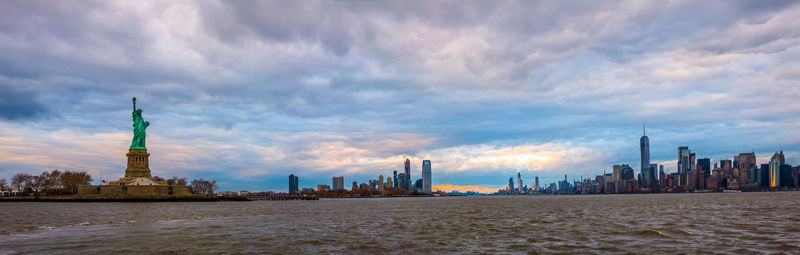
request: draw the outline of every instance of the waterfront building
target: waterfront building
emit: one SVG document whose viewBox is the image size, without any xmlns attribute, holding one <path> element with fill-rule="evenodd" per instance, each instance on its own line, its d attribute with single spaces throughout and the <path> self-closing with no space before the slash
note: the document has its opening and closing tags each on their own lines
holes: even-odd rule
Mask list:
<svg viewBox="0 0 800 255">
<path fill-rule="evenodd" d="M 604 185 L 604 193 L 605 193 L 609 194 L 614 193 L 615 189 L 614 180 L 614 176 L 611 174 L 609 173 L 604 175 L 604 181 L 603 179 Z"/>
<path fill-rule="evenodd" d="M 706 178 L 706 189 L 711 190 L 715 190 L 718 188 L 716 176 L 714 176 L 716 175 L 718 175 L 718 171 L 715 170 L 714 173 L 715 171 L 715 175 L 712 175 L 710 178 Z"/>
<path fill-rule="evenodd" d="M 333 190 L 344 190 L 344 181 L 343 176 L 334 176 L 332 179 L 332 186 Z"/>
<path fill-rule="evenodd" d="M 398 185 L 397 187 L 401 188 L 402 189 L 407 190 L 406 186 L 407 187 L 408 187 L 406 183 L 407 179 L 404 173 L 399 173 L 396 181 Z"/>
<path fill-rule="evenodd" d="M 330 191 L 330 186 L 326 185 L 318 185 L 317 187 L 317 191 L 321 192 L 325 192 Z"/>
<path fill-rule="evenodd" d="M 688 173 L 691 169 L 691 150 L 689 150 L 688 146 L 679 146 L 678 149 L 678 161 L 677 166 L 679 177 L 677 185 L 683 187 L 687 186 L 688 182 L 687 183 L 688 177 Z"/>
<path fill-rule="evenodd" d="M 792 172 L 792 166 L 787 164 L 784 164 L 780 166 L 780 181 L 781 187 L 788 188 L 794 188 L 794 182 Z"/>
<path fill-rule="evenodd" d="M 567 180 L 567 176 L 566 174 L 564 180 L 560 182 L 559 189 L 559 191 L 565 192 L 569 192 L 570 186 L 569 182 Z"/>
<path fill-rule="evenodd" d="M 292 174 L 290 174 L 289 177 L 289 194 L 293 194 L 297 192 L 298 190 L 298 177 Z"/>
<path fill-rule="evenodd" d="M 414 189 L 412 190 L 420 192 L 423 190 L 423 181 L 422 179 L 418 179 L 416 182 L 415 180 Z"/>
<path fill-rule="evenodd" d="M 769 188 L 769 174 L 770 164 L 762 164 L 761 163 L 759 172 L 760 178 L 758 184 L 759 182 L 759 187 L 763 189 L 765 188 Z"/>
<path fill-rule="evenodd" d="M 431 161 L 429 160 L 423 160 L 422 165 L 422 171 L 423 189 L 422 187 L 423 192 L 427 193 L 431 193 L 432 182 L 431 175 Z"/>
<path fill-rule="evenodd" d="M 411 178 L 410 167 L 410 159 L 406 158 L 404 163 L 405 177 L 405 182 L 406 186 L 404 186 L 406 190 L 411 190 L 412 188 Z"/>
<path fill-rule="evenodd" d="M 698 166 L 698 168 L 695 172 L 695 176 L 693 177 L 695 180 L 695 190 L 705 190 L 706 188 L 705 173 L 701 166 Z"/>
<path fill-rule="evenodd" d="M 613 165 L 613 180 L 615 181 L 619 181 L 621 178 L 621 165 Z"/>
<path fill-rule="evenodd" d="M 729 179 L 728 182 L 728 189 L 735 190 L 736 190 L 740 189 L 738 180 L 734 179 Z"/>
<path fill-rule="evenodd" d="M 780 186 L 780 175 L 779 177 L 780 171 L 780 158 L 778 153 L 775 153 L 771 159 L 769 165 L 769 188 L 779 188 Z"/>
<path fill-rule="evenodd" d="M 651 180 L 655 185 L 658 181 L 657 179 L 657 175 L 658 165 L 657 164 L 650 164 L 651 172 Z"/>
<path fill-rule="evenodd" d="M 646 168 L 650 167 L 650 160 L 649 143 L 649 139 L 646 135 L 646 128 L 643 124 L 643 135 L 640 139 L 640 156 L 641 166 L 640 171 L 644 172 Z"/>
<path fill-rule="evenodd" d="M 747 153 L 741 153 L 737 156 L 739 157 L 733 156 L 738 159 L 738 164 L 739 174 L 738 179 L 740 186 L 744 184 L 748 183 L 749 175 L 751 169 L 757 167 L 756 162 L 756 156 L 754 152 Z"/>
<path fill-rule="evenodd" d="M 387 180 L 385 184 L 385 189 L 388 189 L 394 187 L 391 185 L 393 185 L 392 181 L 392 177 L 387 177 Z"/>
<path fill-rule="evenodd" d="M 656 175 L 657 165 L 655 164 L 650 164 L 650 165 L 642 169 L 642 171 L 640 175 L 641 176 L 641 180 L 642 186 L 649 190 L 655 187 L 656 179 Z"/>
<path fill-rule="evenodd" d="M 359 187 L 357 183 L 357 181 L 353 181 L 351 190 L 354 191 L 359 191 Z"/>
<path fill-rule="evenodd" d="M 755 184 L 758 186 L 760 182 L 760 180 L 759 180 L 761 176 L 759 172 L 760 172 L 760 169 L 756 167 L 752 167 L 748 173 L 748 177 L 747 184 Z"/>
<path fill-rule="evenodd" d="M 702 170 L 706 176 L 711 175 L 711 162 L 710 158 L 700 158 L 702 159 L 697 159 L 697 164 L 698 168 L 702 166 Z"/>
<path fill-rule="evenodd" d="M 382 191 L 383 191 L 385 186 L 384 185 L 384 179 L 383 175 L 379 175 L 378 181 L 378 185 L 377 190 Z"/>
<path fill-rule="evenodd" d="M 732 168 L 733 170 L 732 161 L 730 160 L 720 160 L 720 164 L 721 172 L 728 175 L 732 174 Z"/>
<path fill-rule="evenodd" d="M 625 180 L 625 181 L 634 179 L 634 171 L 632 167 L 631 167 L 627 164 L 622 164 L 620 167 L 621 180 Z"/>
<path fill-rule="evenodd" d="M 394 170 L 393 172 L 393 176 L 394 180 L 393 187 L 399 187 L 398 184 L 398 175 L 397 170 Z"/>
</svg>

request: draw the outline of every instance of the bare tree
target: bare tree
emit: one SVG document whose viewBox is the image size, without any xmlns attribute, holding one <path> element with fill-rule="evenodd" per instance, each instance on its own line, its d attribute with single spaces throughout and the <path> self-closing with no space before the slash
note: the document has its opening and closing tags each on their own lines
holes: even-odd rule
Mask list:
<svg viewBox="0 0 800 255">
<path fill-rule="evenodd" d="M 202 179 L 196 179 L 192 181 L 190 187 L 191 185 L 192 192 L 196 194 L 204 194 L 213 195 L 215 190 L 219 187 L 218 186 L 215 180 L 213 181 L 208 181 L 201 178 Z"/>
<path fill-rule="evenodd" d="M 79 172 L 65 171 L 60 175 L 61 184 L 67 193 L 72 194 L 76 194 L 78 186 L 83 185 L 89 185 L 93 179 L 87 172 L 83 171 L 84 172 Z"/>
<path fill-rule="evenodd" d="M 218 190 L 218 184 L 217 186 L 216 180 L 211 181 L 213 182 L 208 183 L 207 190 L 207 194 L 212 195 L 214 195 L 214 192 L 217 188 Z"/>
<path fill-rule="evenodd" d="M 28 191 L 33 192 L 36 197 L 38 197 L 42 191 L 45 183 L 48 176 L 47 172 L 45 172 L 41 175 L 27 175 L 26 186 L 25 190 Z"/>
<path fill-rule="evenodd" d="M 12 177 L 11 182 L 11 188 L 16 190 L 20 192 L 24 192 L 24 188 L 28 185 L 26 183 L 29 178 L 28 179 L 29 174 L 25 173 L 17 173 Z"/>
<path fill-rule="evenodd" d="M 0 191 L 4 191 L 4 190 L 8 189 L 8 187 L 7 180 L 5 179 L 0 179 Z"/>
<path fill-rule="evenodd" d="M 52 171 L 48 174 L 48 177 L 45 184 L 45 190 L 55 191 L 56 190 L 61 190 L 65 187 L 63 187 L 63 183 L 61 181 L 61 176 L 64 173 L 57 169 Z"/>
<path fill-rule="evenodd" d="M 173 177 L 167 180 L 167 185 L 180 185 L 184 186 L 187 185 L 187 178 L 178 178 L 177 176 L 173 176 Z"/>
<path fill-rule="evenodd" d="M 204 183 L 206 181 L 201 178 L 201 179 L 196 179 L 191 182 L 191 189 L 193 193 L 198 194 L 202 194 L 204 191 Z"/>
</svg>

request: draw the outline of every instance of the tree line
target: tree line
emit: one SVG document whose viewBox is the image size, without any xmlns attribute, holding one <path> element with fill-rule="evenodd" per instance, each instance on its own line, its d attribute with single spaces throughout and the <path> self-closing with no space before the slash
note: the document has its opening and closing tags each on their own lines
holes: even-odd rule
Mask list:
<svg viewBox="0 0 800 255">
<path fill-rule="evenodd" d="M 215 190 L 219 188 L 216 182 L 216 180 L 210 181 L 205 180 L 201 178 L 202 179 L 197 179 L 192 181 L 190 186 L 193 193 L 198 194 L 204 194 L 213 195 Z"/>
<path fill-rule="evenodd" d="M 66 171 L 54 170 L 50 172 L 46 171 L 39 175 L 33 175 L 25 173 L 18 173 L 12 176 L 10 183 L 5 179 L 0 179 L 0 190 L 17 190 L 24 193 L 30 193 L 38 195 L 43 193 L 57 195 L 76 194 L 79 185 L 89 185 L 93 179 L 86 171 Z"/>
<path fill-rule="evenodd" d="M 33 175 L 26 173 L 17 173 L 12 177 L 10 182 L 5 179 L 0 179 L 0 191 L 12 190 L 16 190 L 22 193 L 38 195 L 42 194 L 55 195 L 68 195 L 77 194 L 78 186 L 85 185 L 89 185 L 93 179 L 91 175 L 84 171 L 69 171 L 53 170 L 49 172 L 46 171 L 39 175 Z M 167 185 L 179 185 L 184 186 L 189 185 L 193 193 L 213 195 L 215 191 L 219 188 L 215 180 L 209 181 L 201 178 L 188 182 L 187 178 L 181 178 L 174 176 L 168 180 L 154 175 L 153 179 L 157 181 L 166 181 Z"/>
</svg>

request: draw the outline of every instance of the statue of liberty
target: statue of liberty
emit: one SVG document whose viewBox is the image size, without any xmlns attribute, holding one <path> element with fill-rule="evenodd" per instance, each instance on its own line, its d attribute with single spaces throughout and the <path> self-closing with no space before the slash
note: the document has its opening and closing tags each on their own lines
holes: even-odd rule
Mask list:
<svg viewBox="0 0 800 255">
<path fill-rule="evenodd" d="M 133 110 L 132 114 L 133 122 L 134 134 L 132 142 L 130 149 L 139 149 L 146 150 L 145 143 L 146 133 L 145 129 L 151 124 L 147 121 L 144 121 L 142 117 L 142 109 L 136 109 L 136 97 L 132 97 L 133 105 Z"/>
</svg>

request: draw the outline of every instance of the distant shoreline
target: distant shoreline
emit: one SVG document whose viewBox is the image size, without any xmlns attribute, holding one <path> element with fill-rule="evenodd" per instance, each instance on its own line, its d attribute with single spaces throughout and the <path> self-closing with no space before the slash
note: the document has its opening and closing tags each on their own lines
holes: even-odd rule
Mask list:
<svg viewBox="0 0 800 255">
<path fill-rule="evenodd" d="M 63 197 L 51 196 L 37 198 L 32 196 L 22 196 L 18 197 L 0 197 L 0 202 L 208 202 L 231 201 L 249 201 L 243 197 L 115 197 L 93 198 L 80 198 L 72 196 Z"/>
</svg>

